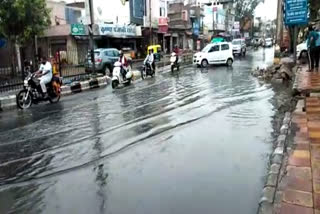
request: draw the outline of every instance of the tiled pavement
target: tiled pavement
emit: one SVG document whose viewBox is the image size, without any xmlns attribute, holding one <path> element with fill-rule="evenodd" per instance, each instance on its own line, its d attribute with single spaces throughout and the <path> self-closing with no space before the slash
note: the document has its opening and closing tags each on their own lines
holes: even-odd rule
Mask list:
<svg viewBox="0 0 320 214">
<path fill-rule="evenodd" d="M 320 72 L 307 72 L 308 68 L 307 66 L 303 66 L 302 68 L 297 71 L 297 75 L 294 87 L 295 88 L 299 91 L 309 91 L 320 92 Z"/>
<path fill-rule="evenodd" d="M 290 154 L 288 160 L 288 164 L 286 168 L 287 172 L 283 180 L 284 186 L 281 205 L 280 214 L 320 214 L 320 94 L 312 93 L 320 90 L 320 74 L 316 73 L 306 73 L 304 68 L 297 74 L 299 75 L 297 83 L 300 90 L 309 90 L 311 96 L 299 102 L 295 111 L 292 115 L 292 122 L 298 129 L 295 135 L 294 140 L 293 150 Z M 304 105 L 306 107 L 304 112 L 303 109 Z"/>
</svg>

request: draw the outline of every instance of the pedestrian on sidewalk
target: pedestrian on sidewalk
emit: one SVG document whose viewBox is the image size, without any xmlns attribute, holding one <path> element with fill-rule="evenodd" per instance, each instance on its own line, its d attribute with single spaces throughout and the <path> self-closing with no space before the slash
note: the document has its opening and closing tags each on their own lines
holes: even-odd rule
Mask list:
<svg viewBox="0 0 320 214">
<path fill-rule="evenodd" d="M 310 72 L 317 71 L 319 70 L 319 66 L 320 50 L 320 41 L 317 41 L 320 39 L 319 36 L 318 31 L 317 33 L 311 25 L 309 27 L 309 32 L 308 36 L 307 43 L 310 59 L 310 68 L 311 68 Z"/>
</svg>

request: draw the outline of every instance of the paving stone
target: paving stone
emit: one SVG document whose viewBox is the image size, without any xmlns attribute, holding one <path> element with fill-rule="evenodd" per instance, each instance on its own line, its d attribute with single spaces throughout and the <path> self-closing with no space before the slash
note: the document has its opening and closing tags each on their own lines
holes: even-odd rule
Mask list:
<svg viewBox="0 0 320 214">
<path fill-rule="evenodd" d="M 320 210 L 320 194 L 318 193 L 314 193 L 314 208 L 318 210 Z"/>
<path fill-rule="evenodd" d="M 315 208 L 314 213 L 315 214 L 320 214 L 320 210 L 316 210 Z"/>
<path fill-rule="evenodd" d="M 306 143 L 299 143 L 301 144 L 296 144 L 295 147 L 296 150 L 309 150 L 310 148 L 310 144 Z"/>
<path fill-rule="evenodd" d="M 316 193 L 320 193 L 320 179 L 316 178 L 313 178 L 313 191 Z"/>
<path fill-rule="evenodd" d="M 303 191 L 308 192 L 312 192 L 312 181 L 311 168 L 309 167 L 302 167 L 288 166 L 287 169 L 287 174 L 285 178 L 287 181 L 287 188 L 295 190 Z"/>
<path fill-rule="evenodd" d="M 287 203 L 282 203 L 280 214 L 313 214 L 313 210 L 312 208 L 299 206 Z"/>
<path fill-rule="evenodd" d="M 301 191 L 288 189 L 284 191 L 283 200 L 284 202 L 293 204 L 308 207 L 313 207 L 313 202 L 312 193 L 308 192 Z"/>
</svg>

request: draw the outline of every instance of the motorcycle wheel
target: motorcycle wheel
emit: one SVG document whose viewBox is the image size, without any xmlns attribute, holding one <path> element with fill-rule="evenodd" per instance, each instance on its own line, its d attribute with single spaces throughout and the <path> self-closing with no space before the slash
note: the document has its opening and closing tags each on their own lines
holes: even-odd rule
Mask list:
<svg viewBox="0 0 320 214">
<path fill-rule="evenodd" d="M 116 81 L 112 81 L 112 88 L 114 89 L 118 87 L 119 83 L 119 82 L 115 80 Z"/>
<path fill-rule="evenodd" d="M 146 72 L 144 68 L 142 71 L 141 69 L 141 78 L 144 79 L 146 78 Z"/>
<path fill-rule="evenodd" d="M 52 96 L 49 97 L 49 101 L 51 104 L 59 102 L 61 96 L 60 95 L 56 95 L 54 96 L 50 97 Z"/>
<path fill-rule="evenodd" d="M 30 91 L 26 100 L 25 97 L 28 91 L 27 90 L 23 90 L 21 91 L 20 91 L 16 97 L 16 101 L 17 105 L 20 109 L 26 109 L 30 107 L 31 107 L 32 103 L 32 98 L 31 93 Z"/>
</svg>

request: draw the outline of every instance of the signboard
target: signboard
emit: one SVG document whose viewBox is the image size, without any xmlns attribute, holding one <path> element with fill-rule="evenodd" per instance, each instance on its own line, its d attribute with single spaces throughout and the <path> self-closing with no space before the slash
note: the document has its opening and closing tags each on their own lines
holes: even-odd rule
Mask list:
<svg viewBox="0 0 320 214">
<path fill-rule="evenodd" d="M 74 35 L 87 35 L 86 32 L 85 25 L 81 24 L 71 24 L 71 34 Z"/>
<path fill-rule="evenodd" d="M 308 5 L 307 0 L 286 0 L 285 5 L 285 24 L 288 25 L 303 25 L 308 23 Z"/>
<path fill-rule="evenodd" d="M 198 36 L 200 32 L 199 33 L 200 29 L 200 24 L 198 19 L 196 19 L 193 23 L 193 34 L 197 36 Z"/>
<path fill-rule="evenodd" d="M 117 37 L 120 37 L 141 36 L 139 32 L 136 28 L 138 27 L 134 26 L 122 25 L 104 24 L 99 24 L 99 34 L 102 35 Z"/>
</svg>

